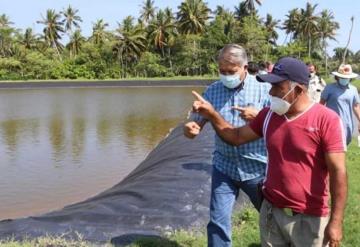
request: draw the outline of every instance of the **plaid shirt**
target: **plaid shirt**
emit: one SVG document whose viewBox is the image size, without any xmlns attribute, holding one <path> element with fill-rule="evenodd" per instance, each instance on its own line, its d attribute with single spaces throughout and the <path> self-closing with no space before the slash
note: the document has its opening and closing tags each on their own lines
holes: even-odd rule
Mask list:
<svg viewBox="0 0 360 247">
<path fill-rule="evenodd" d="M 246 125 L 246 121 L 241 118 L 238 111 L 231 109 L 232 106 L 252 106 L 260 110 L 270 104 L 269 96 L 270 84 L 258 82 L 254 76 L 248 74 L 246 78 L 242 89 L 229 89 L 223 86 L 222 82 L 218 81 L 210 85 L 203 94 L 204 98 L 211 103 L 227 122 L 237 127 Z M 221 172 L 227 175 L 234 180 L 241 181 L 249 180 L 265 174 L 265 169 L 267 161 L 267 154 L 265 144 L 263 139 L 241 145 L 237 147 L 224 143 L 218 135 L 215 135 L 215 150 L 213 156 L 213 165 Z M 201 121 L 201 116 L 194 114 L 194 121 Z"/>
</svg>

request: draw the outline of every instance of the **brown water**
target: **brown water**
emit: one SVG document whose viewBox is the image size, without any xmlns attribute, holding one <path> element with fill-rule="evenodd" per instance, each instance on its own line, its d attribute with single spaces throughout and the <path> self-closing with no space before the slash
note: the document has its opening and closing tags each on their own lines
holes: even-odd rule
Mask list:
<svg viewBox="0 0 360 247">
<path fill-rule="evenodd" d="M 134 169 L 169 131 L 184 119 L 192 103 L 191 88 L 160 88 L 99 88 L 65 89 L 0 90 L 0 219 L 22 217 L 47 212 L 91 197 L 121 181 L 128 173 Z M 202 88 L 194 88 L 201 92 Z"/>
</svg>

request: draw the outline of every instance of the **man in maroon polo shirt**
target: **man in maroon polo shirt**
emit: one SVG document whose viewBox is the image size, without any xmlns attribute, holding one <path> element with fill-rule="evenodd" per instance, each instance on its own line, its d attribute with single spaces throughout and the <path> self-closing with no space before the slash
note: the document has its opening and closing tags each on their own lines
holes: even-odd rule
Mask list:
<svg viewBox="0 0 360 247">
<path fill-rule="evenodd" d="M 240 145 L 264 137 L 268 153 L 268 165 L 266 177 L 262 189 L 264 199 L 260 213 L 260 231 L 262 246 L 322 246 L 328 244 L 332 246 L 339 246 L 342 238 L 342 226 L 347 194 L 347 178 L 345 164 L 346 143 L 341 121 L 336 113 L 317 103 L 312 102 L 307 93 L 309 74 L 307 67 L 304 63 L 294 58 L 284 57 L 276 63 L 271 73 L 257 76 L 257 80 L 271 83 L 272 87 L 270 91 L 271 99 L 270 108 L 264 108 L 252 122 L 240 128 L 235 128 L 224 120 L 214 109 L 210 104 L 194 91 L 196 99 L 193 105 L 193 110 L 199 113 L 211 122 L 218 135 L 225 141 L 234 145 Z M 330 189 L 331 199 L 331 211 L 328 202 Z"/>
</svg>

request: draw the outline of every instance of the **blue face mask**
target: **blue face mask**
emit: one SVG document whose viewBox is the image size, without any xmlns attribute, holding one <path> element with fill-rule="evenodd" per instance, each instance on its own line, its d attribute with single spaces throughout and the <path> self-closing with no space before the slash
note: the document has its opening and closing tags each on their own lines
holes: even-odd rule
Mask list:
<svg viewBox="0 0 360 247">
<path fill-rule="evenodd" d="M 233 89 L 237 87 L 241 84 L 240 75 L 236 74 L 232 75 L 226 75 L 220 74 L 220 79 L 224 86 L 230 89 Z"/>
<path fill-rule="evenodd" d="M 350 80 L 351 79 L 343 78 L 339 78 L 338 80 L 339 84 L 343 86 L 347 86 L 349 84 Z"/>
</svg>

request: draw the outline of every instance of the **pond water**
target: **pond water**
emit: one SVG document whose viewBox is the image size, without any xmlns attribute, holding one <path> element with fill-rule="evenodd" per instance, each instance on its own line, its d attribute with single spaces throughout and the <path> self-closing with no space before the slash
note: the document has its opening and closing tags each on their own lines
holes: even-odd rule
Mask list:
<svg viewBox="0 0 360 247">
<path fill-rule="evenodd" d="M 180 87 L 139 87 L 135 88 L 93 88 L 61 89 L 14 89 L 0 90 L 0 153 L 1 157 L 0 168 L 0 219 L 30 216 L 61 208 L 66 205 L 89 198 L 116 184 L 134 169 L 169 131 L 185 118 L 193 100 L 191 90 L 202 92 L 204 88 Z"/>
</svg>

